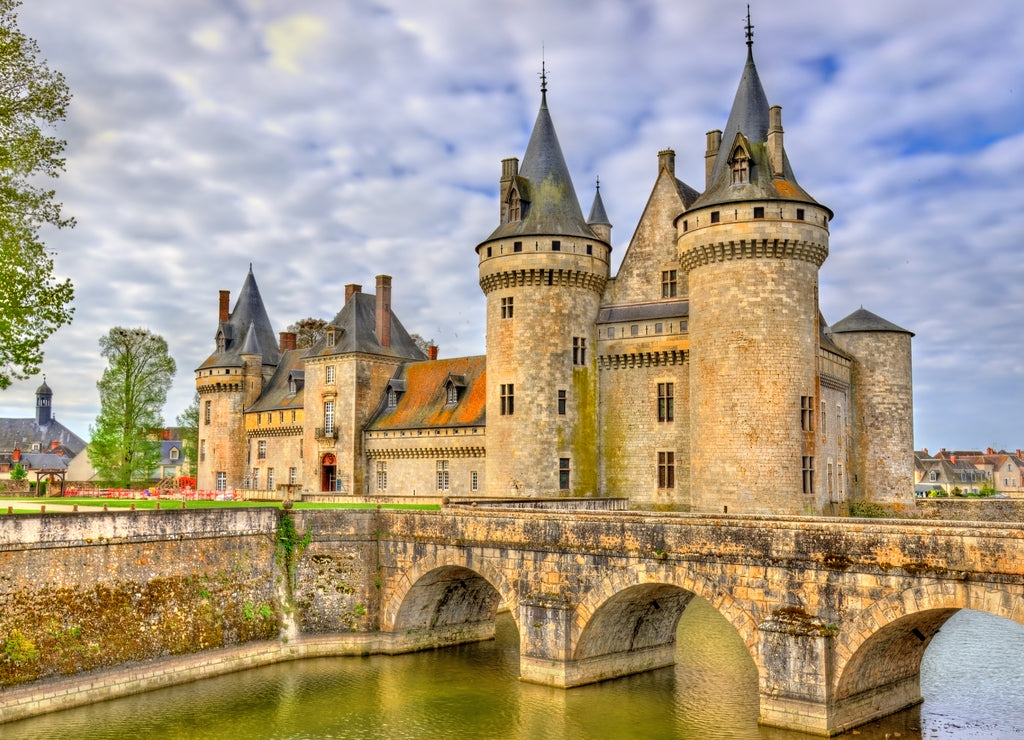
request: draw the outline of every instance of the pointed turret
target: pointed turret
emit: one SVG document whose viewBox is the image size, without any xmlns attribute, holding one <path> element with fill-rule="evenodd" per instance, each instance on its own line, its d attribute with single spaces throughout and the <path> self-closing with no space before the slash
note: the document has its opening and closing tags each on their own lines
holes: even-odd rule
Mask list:
<svg viewBox="0 0 1024 740">
<path fill-rule="evenodd" d="M 243 347 L 247 344 L 250 332 L 259 349 L 263 365 L 276 365 L 280 359 L 277 336 L 273 329 L 252 270 L 251 264 L 233 310 L 225 317 L 229 297 L 226 291 L 221 291 L 219 320 L 216 336 L 216 350 L 202 366 L 240 366 Z"/>
<path fill-rule="evenodd" d="M 36 422 L 38 426 L 45 426 L 49 424 L 52 419 L 52 391 L 46 382 L 44 374 L 43 382 L 37 389 L 35 393 L 36 397 Z"/>
<path fill-rule="evenodd" d="M 612 225 L 607 215 L 600 192 L 600 182 L 598 178 L 596 185 L 595 196 L 587 222 L 597 235 L 605 241 L 610 242 L 611 231 Z"/>
<path fill-rule="evenodd" d="M 781 107 L 769 105 L 753 56 L 753 29 L 748 16 L 747 33 L 747 58 L 724 131 L 715 130 L 708 133 L 707 161 L 705 190 L 693 207 L 756 199 L 799 201 L 816 204 L 815 200 L 798 184 L 784 151 Z"/>
<path fill-rule="evenodd" d="M 594 239 L 595 235 L 584 219 L 548 107 L 546 97 L 546 77 L 542 71 L 541 104 L 521 166 L 515 158 L 504 160 L 501 184 L 502 209 L 501 223 L 488 239 L 495 239 L 509 236 L 558 235 Z"/>
</svg>

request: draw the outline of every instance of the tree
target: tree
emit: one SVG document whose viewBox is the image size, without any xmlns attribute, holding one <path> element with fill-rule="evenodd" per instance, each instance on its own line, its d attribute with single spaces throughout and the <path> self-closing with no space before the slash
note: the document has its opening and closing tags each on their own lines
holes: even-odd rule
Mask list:
<svg viewBox="0 0 1024 740">
<path fill-rule="evenodd" d="M 10 479 L 14 481 L 20 481 L 25 480 L 28 476 L 27 472 L 24 467 L 19 464 L 21 463 L 16 463 L 16 464 L 10 475 Z"/>
<path fill-rule="evenodd" d="M 434 344 L 434 339 L 426 339 L 421 335 L 417 333 L 412 333 L 410 337 L 416 345 L 424 354 L 428 354 L 428 348 Z"/>
<path fill-rule="evenodd" d="M 148 479 L 160 461 L 160 431 L 163 426 L 162 409 L 176 370 L 176 363 L 168 354 L 167 342 L 161 337 L 143 328 L 129 329 L 114 327 L 100 341 L 101 354 L 109 363 L 97 385 L 100 395 L 101 410 L 94 427 L 90 428 L 91 437 L 89 455 L 101 478 L 125 486 L 132 480 Z"/>
<path fill-rule="evenodd" d="M 296 322 L 288 326 L 287 331 L 292 332 L 296 334 L 296 348 L 310 347 L 314 345 L 326 336 L 326 330 L 328 322 L 320 318 L 307 317 Z"/>
<path fill-rule="evenodd" d="M 44 60 L 38 59 L 38 45 L 18 30 L 15 10 L 21 3 L 17 0 L 0 0 L 0 390 L 9 386 L 14 379 L 24 379 L 38 372 L 43 358 L 42 345 L 56 329 L 72 320 L 73 287 L 70 280 L 55 280 L 53 259 L 40 239 L 41 226 L 72 227 L 75 220 L 63 216 L 54 191 L 40 185 L 43 178 L 56 178 L 64 169 L 63 150 L 67 143 L 46 132 L 63 119 L 71 97 L 63 75 L 48 68 Z"/>
<path fill-rule="evenodd" d="M 180 430 L 183 452 L 186 463 L 183 467 L 190 474 L 194 473 L 197 468 L 198 456 L 199 396 L 197 392 L 191 403 L 177 416 L 176 420 Z"/>
</svg>

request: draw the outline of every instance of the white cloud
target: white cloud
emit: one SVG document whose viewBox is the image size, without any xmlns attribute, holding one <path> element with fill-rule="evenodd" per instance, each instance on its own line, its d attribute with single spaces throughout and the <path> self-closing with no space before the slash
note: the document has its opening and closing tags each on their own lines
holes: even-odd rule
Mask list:
<svg viewBox="0 0 1024 740">
<path fill-rule="evenodd" d="M 170 422 L 192 397 L 193 369 L 211 352 L 219 288 L 237 293 L 251 261 L 276 330 L 306 315 L 334 316 L 350 281 L 372 292 L 376 273 L 393 274 L 395 309 L 407 328 L 437 340 L 445 356 L 483 352 L 484 316 L 473 248 L 497 225 L 496 191 L 501 158 L 522 155 L 537 111 L 542 47 L 548 72 L 550 108 L 585 212 L 598 174 L 620 259 L 655 178 L 658 150 L 675 148 L 678 176 L 700 189 L 706 130 L 723 127 L 744 62 L 744 5 L 668 0 L 594 1 L 354 0 L 140 3 L 124 0 L 50 0 L 21 6 L 22 29 L 38 40 L 44 57 L 65 73 L 75 97 L 61 134 L 68 140 L 67 172 L 55 188 L 79 227 L 46 237 L 57 254 L 57 270 L 75 279 L 76 319 L 48 342 L 45 368 L 59 418 L 84 436 L 97 411 L 98 338 L 114 325 L 146 326 L 167 338 L 180 369 L 164 415 Z M 918 447 L 1022 446 L 1024 335 L 1014 329 L 1024 303 L 1024 263 L 1019 259 L 1024 141 L 1017 49 L 1024 47 L 1024 19 L 1012 0 L 987 0 L 970 8 L 952 0 L 842 3 L 770 0 L 754 8 L 755 56 L 770 102 L 783 104 L 787 151 L 802 185 L 835 211 L 830 256 L 821 273 L 821 302 L 827 320 L 836 321 L 861 305 L 914 332 Z M 37 377 L 0 394 L 0 416 L 30 416 Z"/>
</svg>

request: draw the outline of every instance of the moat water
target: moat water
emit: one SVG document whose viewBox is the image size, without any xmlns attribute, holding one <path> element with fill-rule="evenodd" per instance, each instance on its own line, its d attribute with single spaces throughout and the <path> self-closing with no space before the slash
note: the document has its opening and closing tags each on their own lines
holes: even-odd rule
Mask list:
<svg viewBox="0 0 1024 740">
<path fill-rule="evenodd" d="M 52 738 L 84 740 L 103 738 L 290 739 L 335 738 L 362 740 L 441 738 L 452 740 L 730 739 L 809 740 L 807 735 L 758 727 L 757 672 L 733 628 L 707 603 L 695 597 L 679 624 L 677 666 L 567 691 L 518 682 L 518 634 L 510 615 L 499 614 L 495 641 L 409 655 L 306 660 L 267 667 L 0 726 L 0 738 Z M 982 613 L 963 611 L 954 616 L 930 644 L 922 664 L 923 705 L 858 730 L 858 740 L 889 738 L 1024 738 L 1024 626 Z"/>
</svg>

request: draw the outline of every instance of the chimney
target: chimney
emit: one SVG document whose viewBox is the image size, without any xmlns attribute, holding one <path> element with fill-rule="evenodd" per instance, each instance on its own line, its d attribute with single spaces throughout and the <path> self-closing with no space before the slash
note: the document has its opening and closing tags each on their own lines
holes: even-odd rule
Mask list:
<svg viewBox="0 0 1024 740">
<path fill-rule="evenodd" d="M 996 454 L 994 449 L 992 447 L 988 447 L 986 451 L 986 455 L 991 455 Z"/>
<path fill-rule="evenodd" d="M 781 177 L 784 173 L 783 129 L 781 119 L 781 106 L 772 106 L 769 110 L 769 127 L 767 137 L 767 148 L 771 170 L 773 177 Z"/>
<path fill-rule="evenodd" d="M 294 332 L 283 331 L 279 333 L 279 347 L 281 352 L 283 352 L 296 349 L 296 333 Z"/>
<path fill-rule="evenodd" d="M 955 465 L 957 462 L 957 456 L 955 455 L 951 455 L 950 458 L 950 462 Z"/>
<path fill-rule="evenodd" d="M 711 187 L 711 179 L 716 159 L 721 145 L 722 137 L 722 131 L 717 129 L 707 132 L 707 147 L 705 157 L 705 163 L 706 177 L 705 188 Z"/>
<path fill-rule="evenodd" d="M 922 451 L 924 457 L 927 458 L 931 457 L 929 452 L 927 448 L 923 448 Z"/>
<path fill-rule="evenodd" d="M 659 171 L 663 169 L 667 170 L 669 174 L 674 176 L 675 172 L 675 152 L 671 149 L 666 149 L 658 152 L 658 161 Z"/>
<path fill-rule="evenodd" d="M 434 344 L 430 344 L 427 348 L 428 359 L 432 361 L 437 360 L 438 356 L 438 346 Z"/>
<path fill-rule="evenodd" d="M 353 295 L 361 292 L 362 286 L 354 283 L 350 283 L 345 286 L 345 304 L 347 304 Z"/>
<path fill-rule="evenodd" d="M 226 290 L 219 290 L 219 321 L 222 322 L 227 321 L 229 317 L 230 291 Z"/>
<path fill-rule="evenodd" d="M 501 160 L 502 174 L 499 182 L 500 188 L 500 200 L 499 204 L 500 214 L 500 223 L 502 224 L 510 222 L 510 214 L 508 208 L 509 199 L 515 179 L 518 175 L 518 159 L 513 157 Z"/>
<path fill-rule="evenodd" d="M 391 346 L 391 276 L 385 275 L 378 275 L 376 279 L 376 309 L 375 313 L 377 338 L 381 347 L 387 348 Z"/>
</svg>

